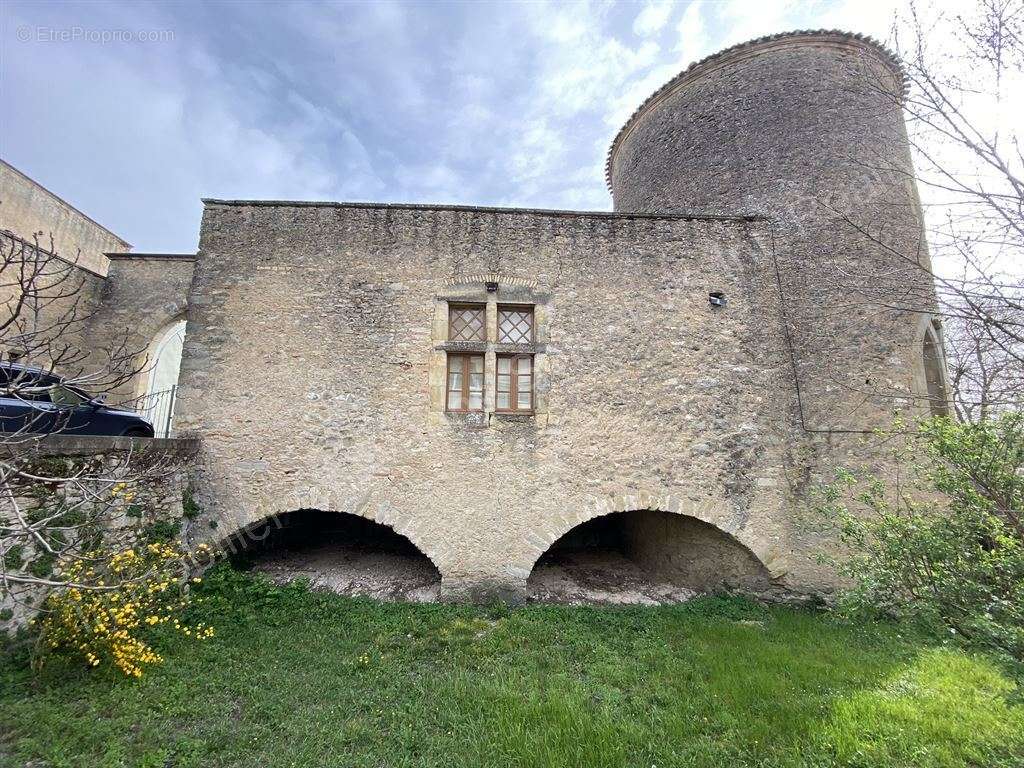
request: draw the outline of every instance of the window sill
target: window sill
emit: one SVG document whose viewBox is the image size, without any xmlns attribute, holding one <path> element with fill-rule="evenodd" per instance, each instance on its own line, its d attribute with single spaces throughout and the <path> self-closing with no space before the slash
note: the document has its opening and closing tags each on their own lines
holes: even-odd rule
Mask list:
<svg viewBox="0 0 1024 768">
<path fill-rule="evenodd" d="M 454 425 L 460 425 L 473 428 L 486 428 L 488 423 L 486 412 L 480 411 L 444 411 L 444 417 L 447 422 Z"/>
<path fill-rule="evenodd" d="M 492 416 L 502 421 L 506 421 L 516 423 L 526 423 L 533 422 L 536 416 L 535 412 L 504 412 L 494 411 Z"/>
</svg>

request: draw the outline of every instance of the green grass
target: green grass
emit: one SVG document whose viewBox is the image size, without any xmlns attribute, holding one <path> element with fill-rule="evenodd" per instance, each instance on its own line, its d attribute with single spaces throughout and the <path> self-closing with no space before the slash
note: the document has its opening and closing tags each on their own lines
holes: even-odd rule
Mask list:
<svg viewBox="0 0 1024 768">
<path fill-rule="evenodd" d="M 282 589 L 221 569 L 210 580 L 202 613 L 215 621 L 219 634 L 204 643 L 160 636 L 167 661 L 135 682 L 112 672 L 56 663 L 34 678 L 9 656 L 0 664 L 0 766 L 256 766 L 444 766 L 659 766 L 908 766 L 974 766 L 988 768 L 1024 766 L 1024 703 L 1010 675 L 988 659 L 925 644 L 892 627 L 847 625 L 820 614 L 785 608 L 764 608 L 737 600 L 708 599 L 669 609 L 600 609 L 541 606 L 512 609 L 497 607 L 385 605 L 289 588 Z"/>
</svg>

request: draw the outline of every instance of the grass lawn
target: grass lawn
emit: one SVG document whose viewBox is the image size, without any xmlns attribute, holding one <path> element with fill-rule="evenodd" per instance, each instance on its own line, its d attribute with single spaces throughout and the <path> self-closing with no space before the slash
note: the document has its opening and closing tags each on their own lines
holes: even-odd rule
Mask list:
<svg viewBox="0 0 1024 768">
<path fill-rule="evenodd" d="M 612 609 L 535 606 L 517 609 L 440 605 L 385 605 L 291 588 L 274 588 L 248 576 L 220 569 L 204 588 L 203 618 L 213 618 L 218 634 L 204 643 L 162 636 L 166 662 L 133 681 L 112 672 L 54 663 L 35 679 L 6 656 L 0 666 L 0 766 L 228 766 L 263 768 L 274 766 L 587 766 L 914 766 L 1024 766 L 1024 701 L 1008 672 L 985 658 L 927 645 L 887 626 L 850 626 L 808 611 L 762 607 L 735 600 L 705 599 L 681 607 Z"/>
</svg>

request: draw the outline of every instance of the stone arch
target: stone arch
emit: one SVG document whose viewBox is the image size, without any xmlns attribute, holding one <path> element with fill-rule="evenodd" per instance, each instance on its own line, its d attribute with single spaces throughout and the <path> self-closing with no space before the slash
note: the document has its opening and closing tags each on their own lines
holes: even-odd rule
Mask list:
<svg viewBox="0 0 1024 768">
<path fill-rule="evenodd" d="M 561 516 L 555 525 L 543 525 L 528 535 L 529 552 L 521 561 L 513 564 L 511 571 L 524 578 L 528 577 L 543 554 L 568 532 L 582 524 L 601 517 L 623 512 L 658 511 L 690 518 L 709 525 L 741 546 L 764 568 L 769 578 L 776 579 L 785 573 L 786 566 L 767 538 L 753 536 L 748 528 L 737 528 L 726 523 L 726 514 L 724 510 L 716 509 L 705 503 L 699 503 L 664 492 L 639 491 L 629 494 L 622 494 L 594 499 L 580 508 L 578 514 Z"/>
<path fill-rule="evenodd" d="M 471 284 L 484 284 L 492 282 L 512 287 L 532 289 L 537 289 L 541 286 L 538 281 L 534 279 L 508 274 L 491 272 L 468 275 L 458 275 L 445 279 L 445 286 L 455 286 Z"/>
<path fill-rule="evenodd" d="M 929 410 L 932 416 L 948 416 L 950 411 L 949 402 L 949 392 L 945 360 L 941 337 L 941 332 L 937 322 L 933 320 L 925 326 L 921 343 L 924 380 L 924 391 L 927 397 Z"/>
<path fill-rule="evenodd" d="M 443 575 L 435 562 L 407 536 L 400 534 L 391 526 L 356 513 L 322 509 L 300 508 L 262 518 L 239 528 L 221 540 L 220 549 L 229 556 L 242 556 L 248 565 L 281 583 L 301 577 L 309 579 L 314 587 L 346 594 L 372 597 L 377 599 L 421 602 L 438 600 Z"/>
<path fill-rule="evenodd" d="M 644 508 L 599 515 L 577 525 L 556 540 L 536 562 L 527 580 L 527 592 L 534 599 L 559 602 L 636 603 L 678 603 L 701 593 L 734 592 L 766 596 L 774 591 L 770 572 L 753 552 L 719 527 L 689 515 Z"/>
<path fill-rule="evenodd" d="M 409 541 L 436 569 L 444 578 L 448 564 L 433 547 L 428 546 L 425 539 L 416 526 L 394 506 L 386 502 L 376 502 L 367 495 L 360 498 L 344 498 L 339 494 L 313 487 L 280 495 L 272 504 L 260 504 L 246 514 L 221 522 L 229 522 L 226 533 L 219 531 L 213 546 L 218 549 L 224 549 L 230 540 L 246 530 L 299 510 L 318 510 L 351 515 L 382 526 Z"/>
<path fill-rule="evenodd" d="M 137 382 L 137 398 L 141 413 L 153 423 L 157 436 L 170 436 L 174 407 L 174 397 L 179 377 L 186 326 L 185 315 L 179 315 L 162 326 L 150 342 L 146 352 L 145 363 Z"/>
<path fill-rule="evenodd" d="M 186 317 L 182 312 L 164 323 L 153 336 L 147 347 L 144 360 L 145 364 L 137 383 L 138 395 L 143 397 L 162 387 L 158 379 L 162 373 L 173 374 L 173 380 L 177 381 L 181 360 L 181 349 L 184 339 L 186 327 Z M 159 369 L 163 360 L 164 370 Z"/>
</svg>

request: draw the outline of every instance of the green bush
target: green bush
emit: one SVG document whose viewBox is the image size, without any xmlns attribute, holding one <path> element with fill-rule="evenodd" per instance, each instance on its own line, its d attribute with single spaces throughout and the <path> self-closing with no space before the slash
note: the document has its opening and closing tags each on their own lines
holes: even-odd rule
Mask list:
<svg viewBox="0 0 1024 768">
<path fill-rule="evenodd" d="M 895 453 L 898 471 L 885 478 L 869 473 L 841 472 L 836 482 L 825 489 L 822 510 L 835 525 L 849 556 L 841 565 L 854 584 L 843 596 L 842 607 L 858 612 L 879 613 L 914 620 L 972 644 L 988 647 L 1024 661 L 1024 438 L 1024 414 L 1015 413 L 974 425 L 937 417 L 923 423 Z"/>
</svg>

